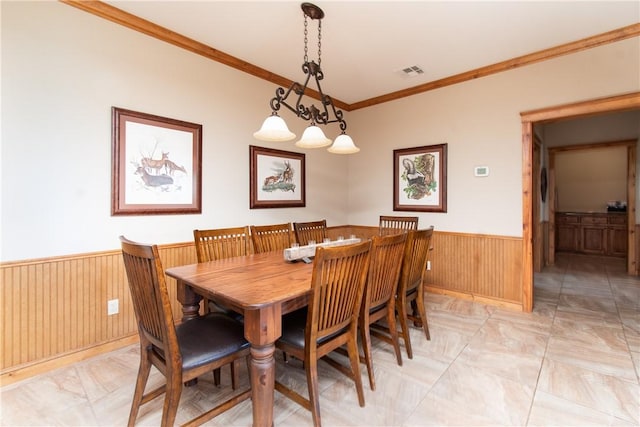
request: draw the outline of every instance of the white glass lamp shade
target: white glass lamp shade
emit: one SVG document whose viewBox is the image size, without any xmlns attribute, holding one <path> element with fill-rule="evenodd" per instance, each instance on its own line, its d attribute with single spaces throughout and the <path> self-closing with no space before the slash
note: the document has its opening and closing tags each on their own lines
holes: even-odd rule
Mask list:
<svg viewBox="0 0 640 427">
<path fill-rule="evenodd" d="M 289 141 L 295 138 L 297 136 L 289 130 L 284 120 L 276 114 L 273 114 L 266 119 L 258 132 L 254 132 L 253 136 L 257 139 L 264 141 Z"/>
<path fill-rule="evenodd" d="M 306 128 L 300 140 L 295 143 L 296 146 L 303 148 L 318 148 L 327 146 L 332 144 L 332 140 L 327 138 L 319 127 L 313 124 Z"/>
<path fill-rule="evenodd" d="M 328 148 L 329 152 L 337 154 L 351 154 L 359 152 L 361 150 L 357 147 L 356 147 L 351 137 L 342 132 L 335 140 L 332 146 Z"/>
</svg>

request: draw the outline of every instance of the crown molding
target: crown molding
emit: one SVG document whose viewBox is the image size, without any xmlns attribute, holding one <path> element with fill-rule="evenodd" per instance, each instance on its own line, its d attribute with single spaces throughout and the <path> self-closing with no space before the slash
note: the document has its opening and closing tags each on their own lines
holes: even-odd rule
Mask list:
<svg viewBox="0 0 640 427">
<path fill-rule="evenodd" d="M 514 58 L 444 78 L 409 88 L 350 104 L 331 98 L 337 107 L 347 111 L 351 111 L 407 97 L 432 90 L 468 81 L 524 66 L 630 38 L 640 36 L 640 22 L 632 25 Z M 71 0 L 58 0 L 63 3 L 174 45 L 228 66 L 283 87 L 289 87 L 293 81 L 247 62 L 221 51 L 129 13 L 101 1 Z M 319 92 L 307 88 L 307 95 L 320 100 Z"/>
</svg>

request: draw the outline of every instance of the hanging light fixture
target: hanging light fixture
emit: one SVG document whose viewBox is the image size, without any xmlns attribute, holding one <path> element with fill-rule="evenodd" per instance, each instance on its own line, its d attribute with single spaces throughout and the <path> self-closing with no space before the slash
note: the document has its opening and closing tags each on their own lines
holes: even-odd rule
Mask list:
<svg viewBox="0 0 640 427">
<path fill-rule="evenodd" d="M 347 124 L 343 117 L 343 112 L 335 107 L 331 98 L 323 93 L 319 82 L 325 77 L 320 67 L 321 61 L 321 21 L 324 17 L 324 12 L 318 7 L 310 3 L 302 3 L 301 7 L 304 15 L 304 60 L 302 69 L 306 77 L 303 85 L 294 81 L 287 90 L 281 87 L 276 88 L 276 96 L 269 101 L 273 112 L 264 122 L 260 130 L 253 134 L 256 139 L 267 141 L 291 141 L 297 136 L 289 130 L 284 120 L 277 114 L 281 106 L 285 106 L 298 117 L 310 121 L 310 125 L 306 128 L 300 140 L 296 141 L 296 146 L 307 148 L 317 148 L 332 145 L 332 140 L 326 137 L 318 124 L 326 125 L 330 123 L 338 123 L 342 131 L 328 151 L 339 154 L 350 154 L 360 151 L 351 138 L 346 133 Z M 318 63 L 308 60 L 307 32 L 308 18 L 318 21 Z M 316 84 L 321 104 L 319 109 L 313 104 L 308 107 L 302 103 L 302 98 L 312 77 Z M 286 100 L 292 92 L 297 96 L 295 106 L 290 105 Z"/>
</svg>

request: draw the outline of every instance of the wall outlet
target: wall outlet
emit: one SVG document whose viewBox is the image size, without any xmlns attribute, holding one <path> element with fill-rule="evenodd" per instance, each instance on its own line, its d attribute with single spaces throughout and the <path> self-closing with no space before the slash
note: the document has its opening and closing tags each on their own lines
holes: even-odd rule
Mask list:
<svg viewBox="0 0 640 427">
<path fill-rule="evenodd" d="M 118 314 L 119 310 L 119 300 L 117 299 L 113 299 L 108 301 L 107 312 L 108 315 L 113 315 Z"/>
<path fill-rule="evenodd" d="M 427 270 L 431 270 L 431 265 L 430 261 L 427 261 Z"/>
</svg>

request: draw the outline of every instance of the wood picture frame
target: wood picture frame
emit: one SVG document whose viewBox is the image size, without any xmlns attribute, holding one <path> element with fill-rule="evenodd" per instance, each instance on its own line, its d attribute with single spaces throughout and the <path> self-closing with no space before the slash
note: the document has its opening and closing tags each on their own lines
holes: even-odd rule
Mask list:
<svg viewBox="0 0 640 427">
<path fill-rule="evenodd" d="M 192 214 L 201 213 L 202 125 L 129 110 L 112 106 L 112 192 L 111 215 Z"/>
<path fill-rule="evenodd" d="M 447 144 L 442 144 L 401 149 L 397 149 L 393 151 L 394 194 L 393 211 L 442 212 L 447 212 Z"/>
<path fill-rule="evenodd" d="M 250 209 L 265 208 L 306 207 L 305 165 L 305 154 L 254 146 L 250 145 Z"/>
</svg>

